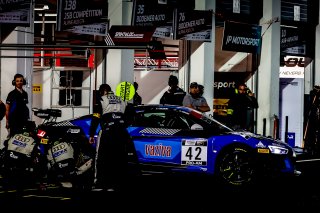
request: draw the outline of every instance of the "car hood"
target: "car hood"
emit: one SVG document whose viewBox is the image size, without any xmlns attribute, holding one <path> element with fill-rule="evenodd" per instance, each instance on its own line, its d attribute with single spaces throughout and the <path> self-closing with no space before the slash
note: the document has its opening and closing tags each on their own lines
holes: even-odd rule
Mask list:
<svg viewBox="0 0 320 213">
<path fill-rule="evenodd" d="M 250 142 L 253 138 L 255 140 L 257 144 L 256 145 L 257 147 L 265 145 L 276 145 L 282 147 L 291 148 L 288 144 L 278 139 L 274 139 L 270 137 L 262 136 L 264 135 L 256 134 L 251 132 L 243 131 L 235 131 L 228 133 L 235 136 L 239 136 L 245 139 L 246 140 L 250 140 Z"/>
</svg>

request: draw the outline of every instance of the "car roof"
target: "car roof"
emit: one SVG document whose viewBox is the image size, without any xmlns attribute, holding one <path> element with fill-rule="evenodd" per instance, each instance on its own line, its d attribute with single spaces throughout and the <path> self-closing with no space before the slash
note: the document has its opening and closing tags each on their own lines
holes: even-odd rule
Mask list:
<svg viewBox="0 0 320 213">
<path fill-rule="evenodd" d="M 165 109 L 169 109 L 179 111 L 190 113 L 192 110 L 193 109 L 183 106 L 174 105 L 170 105 L 164 104 L 166 105 L 160 104 L 150 104 L 146 105 L 139 105 L 134 107 L 134 108 L 136 111 L 143 110 L 143 111 L 146 110 Z"/>
</svg>

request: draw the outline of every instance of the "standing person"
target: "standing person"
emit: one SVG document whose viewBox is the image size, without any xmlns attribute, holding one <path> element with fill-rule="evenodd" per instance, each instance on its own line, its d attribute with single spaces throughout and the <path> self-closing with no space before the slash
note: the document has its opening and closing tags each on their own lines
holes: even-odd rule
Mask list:
<svg viewBox="0 0 320 213">
<path fill-rule="evenodd" d="M 138 94 L 137 89 L 138 91 L 138 86 L 139 86 L 137 82 L 134 82 L 135 93 L 133 99 L 133 105 L 141 105 L 142 103 L 142 99 L 140 95 Z"/>
<path fill-rule="evenodd" d="M 27 123 L 30 117 L 29 113 L 29 109 L 27 105 L 28 103 L 28 96 L 27 92 L 23 89 L 23 86 L 26 85 L 26 81 L 23 75 L 19 74 L 15 74 L 12 84 L 12 85 L 16 87 L 8 94 L 6 101 L 6 127 L 8 130 L 9 134 L 8 136 L 10 137 L 14 135 L 23 129 L 23 127 L 28 124 Z"/>
<path fill-rule="evenodd" d="M 181 105 L 179 106 L 182 106 L 183 99 L 186 94 L 186 92 L 178 86 L 178 79 L 176 76 L 170 75 L 168 82 L 169 87 L 170 86 L 169 90 L 164 93 L 160 100 L 160 104 Z"/>
<path fill-rule="evenodd" d="M 6 104 L 2 102 L 4 101 L 0 100 L 0 121 L 3 119 L 6 114 Z"/>
<path fill-rule="evenodd" d="M 100 95 L 94 106 L 94 110 L 89 133 L 90 134 L 89 143 L 91 144 L 95 143 L 94 137 L 98 124 L 100 124 L 101 128 L 96 146 L 95 183 L 95 187 L 94 191 L 98 191 L 102 190 L 113 191 L 117 189 L 121 186 L 121 180 L 123 180 L 126 171 L 127 163 L 127 156 L 126 145 L 130 138 L 130 136 L 127 131 L 124 115 L 126 104 L 121 98 L 115 95 L 108 84 L 102 84 L 99 88 L 99 93 Z"/>
<path fill-rule="evenodd" d="M 258 108 L 258 104 L 257 100 L 254 96 L 254 95 L 246 85 L 246 84 L 242 83 L 237 86 L 235 93 L 230 99 L 228 103 L 228 116 L 230 116 L 229 122 L 230 126 L 234 128 L 235 129 L 242 129 L 250 131 L 253 131 L 253 110 Z"/>
<path fill-rule="evenodd" d="M 192 82 L 189 87 L 189 93 L 184 97 L 183 102 L 183 106 L 184 106 L 197 110 L 201 112 L 206 112 L 210 111 L 210 108 L 207 103 L 206 99 L 202 96 L 203 92 L 203 87 L 202 85 L 198 86 L 197 82 Z M 199 88 L 199 86 L 200 87 L 200 91 Z"/>
</svg>

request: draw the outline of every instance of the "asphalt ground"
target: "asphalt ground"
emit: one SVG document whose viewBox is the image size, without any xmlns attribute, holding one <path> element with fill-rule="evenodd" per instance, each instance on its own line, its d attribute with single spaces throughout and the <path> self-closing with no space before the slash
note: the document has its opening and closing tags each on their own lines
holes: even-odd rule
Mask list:
<svg viewBox="0 0 320 213">
<path fill-rule="evenodd" d="M 145 176 L 129 180 L 130 184 L 122 191 L 108 192 L 96 192 L 63 188 L 57 184 L 52 184 L 47 186 L 46 190 L 41 190 L 36 186 L 27 187 L 22 191 L 13 189 L 8 191 L 0 188 L 0 209 L 25 210 L 29 209 L 38 210 L 44 212 L 52 210 L 56 212 L 90 210 L 108 212 L 195 212 L 199 213 L 224 212 L 300 212 L 307 213 L 320 212 L 320 159 L 308 156 L 298 157 L 297 168 L 302 174 L 292 178 L 277 179 L 279 178 L 262 180 L 258 184 L 253 187 L 240 190 L 229 189 L 219 185 L 215 180 L 207 177 L 199 177 L 181 176 L 177 177 L 159 176 Z"/>
</svg>

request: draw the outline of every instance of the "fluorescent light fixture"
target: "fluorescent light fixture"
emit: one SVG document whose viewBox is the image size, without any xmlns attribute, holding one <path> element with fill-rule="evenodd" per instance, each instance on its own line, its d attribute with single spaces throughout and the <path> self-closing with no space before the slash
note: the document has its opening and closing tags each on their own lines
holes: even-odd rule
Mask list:
<svg viewBox="0 0 320 213">
<path fill-rule="evenodd" d="M 50 23 L 56 24 L 55 23 L 57 22 L 55 21 L 43 21 L 45 22 L 41 21 L 34 21 L 35 24 Z"/>
<path fill-rule="evenodd" d="M 49 13 L 45 13 L 44 16 L 49 17 L 53 17 L 57 16 L 57 14 Z M 40 13 L 38 15 L 41 17 L 44 15 Z"/>
<path fill-rule="evenodd" d="M 49 10 L 49 6 L 47 5 L 43 5 L 43 7 L 40 7 L 34 8 L 34 10 L 39 11 L 45 10 Z"/>
</svg>

